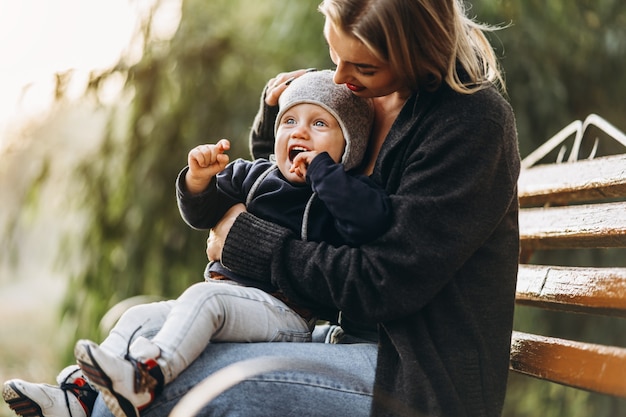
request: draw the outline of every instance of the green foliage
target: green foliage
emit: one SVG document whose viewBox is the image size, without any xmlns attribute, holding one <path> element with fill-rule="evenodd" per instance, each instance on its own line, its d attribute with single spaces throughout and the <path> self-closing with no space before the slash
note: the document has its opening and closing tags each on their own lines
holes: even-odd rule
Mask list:
<svg viewBox="0 0 626 417">
<path fill-rule="evenodd" d="M 150 41 L 151 21 L 147 21 L 143 31 L 145 38 L 144 55 L 140 62 L 130 66 L 121 63 L 110 71 L 93 77 L 89 91 L 96 97 L 108 80 L 121 75 L 126 81 L 124 91 L 130 105 L 123 100 L 112 118 L 104 141 L 97 154 L 84 161 L 80 168 L 80 208 L 88 217 L 85 239 L 79 245 L 83 268 L 72 279 L 62 310 L 67 321 L 77 323 L 76 336 L 97 338 L 97 320 L 116 302 L 139 293 L 175 297 L 191 283 L 202 279 L 202 272 L 206 263 L 205 246 L 206 233 L 192 230 L 181 220 L 175 200 L 174 181 L 181 168 L 186 164 L 188 151 L 198 144 L 217 141 L 224 136 L 232 140 L 231 158 L 249 157 L 247 135 L 259 102 L 259 95 L 266 81 L 284 69 L 328 66 L 328 59 L 321 33 L 323 21 L 314 1 L 284 2 L 278 0 L 259 2 L 224 0 L 185 0 L 182 4 L 182 18 L 178 31 L 170 41 Z"/>
<path fill-rule="evenodd" d="M 621 0 L 600 0 L 552 1 L 476 0 L 472 11 L 481 21 L 507 27 L 491 34 L 492 43 L 497 50 L 504 68 L 511 102 L 516 113 L 522 155 L 526 155 L 573 120 L 584 119 L 589 113 L 597 113 L 622 130 L 626 132 L 626 102 L 623 95 L 626 90 L 626 72 L 624 68 L 626 53 L 626 4 Z"/>
<path fill-rule="evenodd" d="M 502 417 L 591 417 L 614 417 L 623 416 L 626 405 L 626 400 L 587 392 L 536 379 L 521 375 L 511 374 L 508 386 L 507 399 Z"/>
</svg>

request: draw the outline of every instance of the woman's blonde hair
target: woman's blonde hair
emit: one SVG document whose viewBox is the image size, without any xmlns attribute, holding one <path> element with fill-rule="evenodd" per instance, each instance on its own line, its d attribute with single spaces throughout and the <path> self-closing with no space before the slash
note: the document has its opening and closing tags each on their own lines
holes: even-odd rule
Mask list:
<svg viewBox="0 0 626 417">
<path fill-rule="evenodd" d="M 377 58 L 390 64 L 393 70 L 414 90 L 422 89 L 435 90 L 445 81 L 451 88 L 460 93 L 472 93 L 494 83 L 504 90 L 504 81 L 494 52 L 484 33 L 495 28 L 478 23 L 467 17 L 462 0 L 324 0 L 318 8 L 337 29 L 355 37 L 365 44 Z"/>
</svg>

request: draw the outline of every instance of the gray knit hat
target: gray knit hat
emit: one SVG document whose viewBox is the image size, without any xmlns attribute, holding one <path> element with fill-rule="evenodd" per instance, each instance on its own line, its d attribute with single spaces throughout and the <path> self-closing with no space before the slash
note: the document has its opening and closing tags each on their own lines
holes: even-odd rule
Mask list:
<svg viewBox="0 0 626 417">
<path fill-rule="evenodd" d="M 357 97 L 344 85 L 335 84 L 333 80 L 334 71 L 329 70 L 310 72 L 295 79 L 281 95 L 279 99 L 279 112 L 276 120 L 275 133 L 285 111 L 298 104 L 307 103 L 319 105 L 331 113 L 340 125 L 346 143 L 344 153 L 341 161 L 346 171 L 359 166 L 363 159 L 368 142 L 374 114 L 373 107 L 371 100 Z"/>
</svg>

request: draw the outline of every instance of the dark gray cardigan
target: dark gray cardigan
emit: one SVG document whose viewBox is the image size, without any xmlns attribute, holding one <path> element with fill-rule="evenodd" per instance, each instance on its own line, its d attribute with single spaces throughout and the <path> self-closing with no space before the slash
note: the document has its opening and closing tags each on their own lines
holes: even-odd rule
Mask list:
<svg viewBox="0 0 626 417">
<path fill-rule="evenodd" d="M 354 320 L 378 324 L 379 349 L 372 416 L 410 415 L 455 417 L 500 416 L 506 388 L 519 248 L 517 182 L 519 171 L 519 155 L 514 116 L 511 107 L 495 89 L 489 88 L 470 95 L 458 94 L 445 85 L 436 91 L 416 93 L 406 103 L 383 144 L 371 178 L 382 186 L 391 197 L 394 219 L 391 228 L 379 238 L 358 248 L 336 247 L 323 243 L 303 242 L 287 230 L 246 213 L 239 216 L 226 239 L 221 262 L 236 272 L 261 280 L 269 280 L 294 301 L 316 307 L 320 311 L 340 310 Z M 263 120 L 276 110 L 266 108 L 260 111 L 252 149 L 267 149 L 273 140 L 273 121 Z"/>
</svg>

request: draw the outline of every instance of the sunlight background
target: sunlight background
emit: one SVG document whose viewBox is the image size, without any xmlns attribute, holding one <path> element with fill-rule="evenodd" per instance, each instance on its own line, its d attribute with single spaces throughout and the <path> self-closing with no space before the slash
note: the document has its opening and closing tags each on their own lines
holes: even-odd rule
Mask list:
<svg viewBox="0 0 626 417">
<path fill-rule="evenodd" d="M 2 134 L 1 148 L 7 147 L 13 134 L 11 130 L 17 129 L 30 118 L 35 117 L 48 109 L 53 98 L 54 74 L 71 70 L 85 74 L 94 69 L 109 67 L 116 63 L 131 39 L 136 19 L 135 12 L 127 0 L 19 0 L 1 0 L 0 13 L 0 89 L 0 126 Z"/>
<path fill-rule="evenodd" d="M 141 42 L 132 42 L 137 31 L 141 17 L 158 6 L 155 13 L 153 37 L 167 39 L 173 35 L 180 20 L 180 0 L 0 0 L 0 150 L 5 148 L 22 125 L 34 117 L 39 117 L 48 110 L 54 96 L 54 74 L 72 71 L 75 81 L 74 98 L 82 94 L 82 85 L 90 71 L 112 67 L 123 56 L 130 64 L 141 57 Z"/>
<path fill-rule="evenodd" d="M 181 0 L 0 0 L 0 233 L 4 233 L 7 220 L 13 213 L 18 213 L 22 227 L 18 239 L 9 243 L 0 239 L 0 315 L 16 320 L 1 320 L 0 329 L 0 383 L 9 378 L 20 378 L 52 383 L 60 365 L 56 363 L 58 342 L 58 305 L 65 291 L 65 281 L 54 267 L 57 246 L 62 228 L 75 227 L 78 219 L 68 219 L 61 210 L 66 179 L 73 174 L 66 169 L 88 150 L 98 144 L 106 118 L 89 106 L 69 103 L 54 107 L 56 73 L 71 73 L 72 79 L 68 91 L 68 101 L 76 101 L 82 94 L 90 73 L 112 67 L 122 59 L 130 65 L 140 59 L 142 40 L 138 32 L 142 18 L 147 13 L 154 13 L 154 28 L 153 37 L 167 39 L 175 34 L 180 18 Z M 37 214 L 27 210 L 22 206 L 28 180 L 40 170 L 44 160 L 51 155 L 54 163 L 49 172 L 56 186 L 42 192 L 43 208 Z M 13 263 L 10 255 L 17 245 L 29 254 Z M 0 417 L 14 415 L 0 399 Z M 112 102 L 121 85 L 117 85 L 109 98 Z"/>
</svg>

